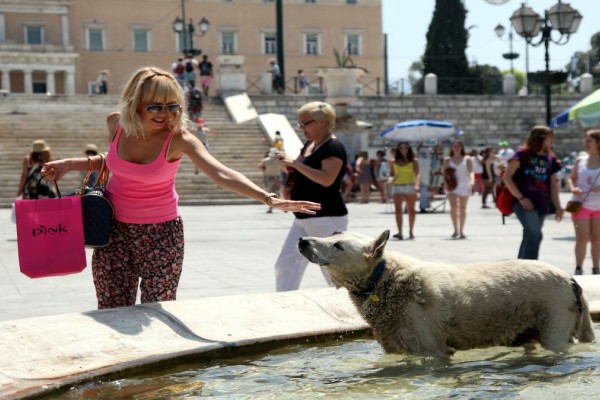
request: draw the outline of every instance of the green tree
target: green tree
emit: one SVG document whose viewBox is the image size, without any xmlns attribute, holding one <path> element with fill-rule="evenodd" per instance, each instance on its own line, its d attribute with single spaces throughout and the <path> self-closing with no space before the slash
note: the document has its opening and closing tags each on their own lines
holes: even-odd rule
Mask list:
<svg viewBox="0 0 600 400">
<path fill-rule="evenodd" d="M 470 78 L 468 62 L 465 54 L 468 38 L 468 31 L 464 27 L 467 13 L 462 0 L 436 0 L 435 10 L 426 36 L 427 42 L 424 57 L 423 55 L 424 74 L 435 73 L 438 78 L 438 93 L 465 93 L 464 85 L 461 85 L 460 78 Z"/>
</svg>

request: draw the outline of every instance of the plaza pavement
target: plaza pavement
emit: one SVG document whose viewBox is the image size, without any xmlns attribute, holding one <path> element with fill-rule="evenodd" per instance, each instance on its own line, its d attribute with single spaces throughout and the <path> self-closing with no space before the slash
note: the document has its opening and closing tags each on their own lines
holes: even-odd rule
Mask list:
<svg viewBox="0 0 600 400">
<path fill-rule="evenodd" d="M 275 210 L 273 214 L 267 214 L 265 206 L 257 204 L 230 206 L 190 206 L 180 207 L 185 227 L 186 247 L 183 273 L 178 292 L 178 300 L 189 300 L 198 298 L 274 291 L 273 265 L 293 219 L 293 215 Z M 400 241 L 390 238 L 388 248 L 422 259 L 461 263 L 509 259 L 516 256 L 521 237 L 521 227 L 514 215 L 507 218 L 505 226 L 497 209 L 481 209 L 481 197 L 475 194 L 469 201 L 465 240 L 450 240 L 452 229 L 447 204 L 444 211 L 417 215 L 415 230 L 416 239 Z M 87 250 L 88 267 L 80 274 L 31 280 L 19 272 L 15 224 L 10 222 L 10 208 L 0 210 L 0 254 L 0 321 L 59 314 L 83 312 L 97 309 L 91 274 L 91 250 Z M 557 225 L 552 216 L 546 221 L 540 259 L 553 264 L 571 273 L 574 267 L 574 236 L 572 223 L 568 214 L 566 219 Z M 396 232 L 392 205 L 375 203 L 365 204 L 349 203 L 349 229 L 374 236 L 386 229 Z M 317 266 L 309 265 L 300 289 L 326 287 Z M 584 265 L 585 272 L 590 273 L 591 263 L 588 256 Z M 564 206 L 570 194 L 562 193 L 561 198 Z"/>
</svg>

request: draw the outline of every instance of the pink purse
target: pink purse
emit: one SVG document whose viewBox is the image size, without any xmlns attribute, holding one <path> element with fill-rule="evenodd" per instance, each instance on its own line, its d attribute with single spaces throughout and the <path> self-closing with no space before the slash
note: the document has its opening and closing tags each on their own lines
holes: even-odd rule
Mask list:
<svg viewBox="0 0 600 400">
<path fill-rule="evenodd" d="M 28 200 L 15 200 L 15 209 L 19 263 L 21 272 L 31 278 L 36 278 L 79 273 L 86 267 L 86 260 L 80 196 L 74 196 L 60 197 L 60 192 L 55 182 L 59 198 Z"/>
</svg>

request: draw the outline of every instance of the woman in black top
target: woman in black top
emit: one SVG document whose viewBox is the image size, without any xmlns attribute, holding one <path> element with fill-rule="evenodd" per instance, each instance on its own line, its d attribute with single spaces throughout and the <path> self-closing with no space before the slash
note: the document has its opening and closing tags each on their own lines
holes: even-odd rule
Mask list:
<svg viewBox="0 0 600 400">
<path fill-rule="evenodd" d="M 309 236 L 323 237 L 329 236 L 335 232 L 347 230 L 348 214 L 341 192 L 341 187 L 347 161 L 346 151 L 342 143 L 337 140 L 331 132 L 335 123 L 336 115 L 332 105 L 322 102 L 309 102 L 297 110 L 298 126 L 303 132 L 307 140 L 299 156 L 295 159 L 283 152 L 278 152 L 277 157 L 284 166 L 292 170 L 294 184 L 290 191 L 292 199 L 310 200 L 321 204 L 321 209 L 314 215 L 295 213 L 295 219 L 275 265 L 276 283 L 276 291 L 289 291 L 298 289 L 308 262 L 298 251 L 297 244 L 300 237 Z M 328 275 L 323 271 L 327 284 L 332 285 Z"/>
</svg>

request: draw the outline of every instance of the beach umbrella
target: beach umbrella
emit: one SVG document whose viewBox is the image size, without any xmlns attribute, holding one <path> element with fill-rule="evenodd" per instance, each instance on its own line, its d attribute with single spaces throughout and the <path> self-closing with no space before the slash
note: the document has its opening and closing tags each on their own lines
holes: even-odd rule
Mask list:
<svg viewBox="0 0 600 400">
<path fill-rule="evenodd" d="M 560 126 L 572 121 L 578 121 L 582 127 L 586 128 L 589 127 L 597 127 L 600 123 L 600 89 L 598 89 L 567 110 L 563 111 L 551 121 L 551 126 L 554 127 Z"/>
<path fill-rule="evenodd" d="M 412 120 L 398 123 L 394 126 L 381 132 L 379 136 L 389 141 L 398 142 L 402 141 L 413 142 L 421 142 L 431 140 L 441 140 L 450 138 L 464 133 L 455 127 L 452 123 L 443 121 L 429 120 Z"/>
</svg>

